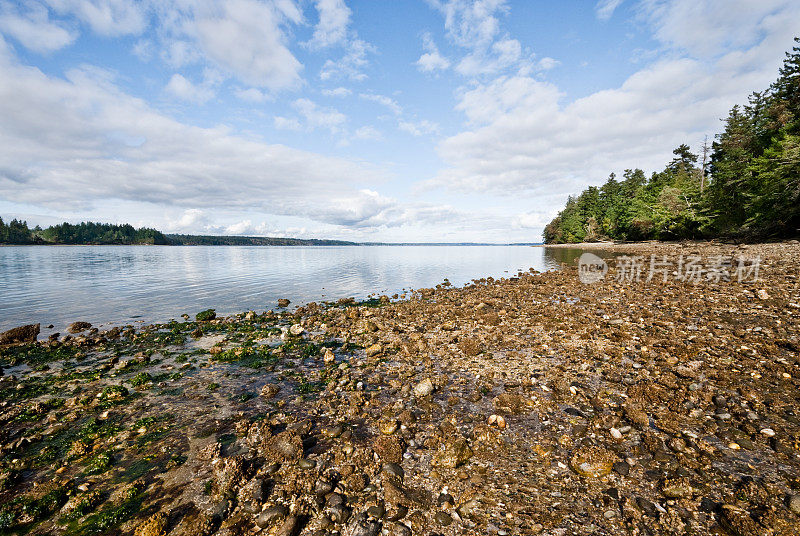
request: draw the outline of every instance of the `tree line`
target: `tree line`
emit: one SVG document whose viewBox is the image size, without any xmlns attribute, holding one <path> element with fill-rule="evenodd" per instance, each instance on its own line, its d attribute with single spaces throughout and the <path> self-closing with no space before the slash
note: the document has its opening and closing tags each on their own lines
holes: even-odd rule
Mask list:
<svg viewBox="0 0 800 536">
<path fill-rule="evenodd" d="M 663 170 L 647 177 L 641 169 L 626 170 L 620 179 L 614 174 L 600 187 L 591 186 L 577 196 L 570 196 L 564 208 L 543 230 L 544 243 L 570 243 L 608 239 L 619 240 L 667 240 L 721 237 L 754 239 L 800 236 L 800 47 L 795 46 L 786 56 L 776 81 L 767 90 L 752 93 L 746 105 L 733 107 L 724 122 L 724 128 L 710 146 L 704 143 L 702 155 L 694 154 L 685 143 L 673 151 L 674 157 Z"/>
<path fill-rule="evenodd" d="M 42 229 L 38 225 L 31 230 L 25 221 L 12 219 L 7 225 L 0 216 L 0 244 L 65 244 L 72 245 L 81 244 L 124 245 L 145 244 L 166 245 L 171 242 L 160 232 L 154 229 L 144 228 L 137 229 L 129 224 L 118 225 L 87 222 L 76 224 L 63 223 Z"/>
</svg>

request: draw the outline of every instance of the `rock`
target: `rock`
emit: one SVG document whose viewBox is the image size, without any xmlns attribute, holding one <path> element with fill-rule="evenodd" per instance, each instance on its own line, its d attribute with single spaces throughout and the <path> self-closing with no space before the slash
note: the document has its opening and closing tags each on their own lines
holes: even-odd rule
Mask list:
<svg viewBox="0 0 800 536">
<path fill-rule="evenodd" d="M 284 431 L 269 439 L 266 446 L 267 453 L 273 461 L 277 461 L 281 462 L 288 461 L 295 461 L 301 459 L 303 455 L 303 442 L 299 435 L 290 431 Z"/>
<path fill-rule="evenodd" d="M 511 414 L 518 414 L 522 412 L 525 405 L 525 401 L 523 397 L 517 394 L 509 393 L 502 393 L 493 400 L 493 404 L 496 411 L 500 411 Z"/>
<path fill-rule="evenodd" d="M 768 300 L 770 297 L 769 293 L 766 290 L 762 289 L 758 289 L 756 293 L 758 298 L 761 300 Z"/>
<path fill-rule="evenodd" d="M 166 535 L 167 517 L 164 513 L 159 512 L 151 516 L 148 519 L 138 526 L 135 532 L 135 536 L 162 536 Z"/>
<path fill-rule="evenodd" d="M 261 390 L 261 396 L 266 399 L 271 399 L 275 397 L 279 391 L 280 387 L 274 384 L 270 384 L 268 383 L 263 386 Z"/>
<path fill-rule="evenodd" d="M 335 355 L 333 351 L 329 348 L 325 348 L 324 352 L 323 353 L 323 362 L 326 364 L 333 364 L 335 361 Z"/>
<path fill-rule="evenodd" d="M 385 463 L 399 464 L 402 460 L 404 449 L 402 440 L 396 436 L 380 435 L 382 436 L 377 437 L 373 443 L 373 449 L 380 458 Z"/>
<path fill-rule="evenodd" d="M 412 536 L 412 532 L 410 528 L 400 523 L 392 523 L 389 527 L 388 532 L 388 536 Z"/>
<path fill-rule="evenodd" d="M 473 452 L 464 438 L 448 438 L 435 455 L 431 463 L 440 467 L 455 468 L 464 464 L 473 456 Z"/>
<path fill-rule="evenodd" d="M 40 332 L 40 324 L 34 324 L 32 325 L 26 325 L 14 328 L 11 329 L 0 334 L 0 345 L 23 343 L 35 343 Z"/>
<path fill-rule="evenodd" d="M 788 497 L 788 506 L 791 511 L 796 515 L 800 516 L 800 494 L 794 494 Z"/>
<path fill-rule="evenodd" d="M 635 403 L 628 401 L 625 405 L 625 415 L 631 422 L 642 428 L 649 426 L 649 418 L 647 412 L 642 407 Z"/>
<path fill-rule="evenodd" d="M 294 336 L 299 336 L 303 334 L 305 330 L 304 329 L 300 324 L 294 324 L 289 328 L 289 333 Z"/>
<path fill-rule="evenodd" d="M 398 483 L 402 483 L 404 476 L 404 471 L 402 467 L 397 463 L 393 463 L 389 462 L 383 464 L 382 471 L 385 476 L 394 481 Z"/>
<path fill-rule="evenodd" d="M 611 473 L 615 459 L 615 455 L 612 452 L 596 446 L 590 447 L 582 447 L 575 452 L 570 460 L 570 466 L 575 472 L 584 477 L 599 478 L 607 475 Z"/>
<path fill-rule="evenodd" d="M 627 462 L 623 461 L 619 461 L 614 463 L 612 467 L 614 471 L 622 476 L 628 476 L 630 472 L 630 466 Z"/>
<path fill-rule="evenodd" d="M 237 456 L 226 458 L 217 458 L 212 463 L 214 466 L 214 477 L 215 490 L 218 496 L 225 496 L 241 484 L 244 478 L 245 465 L 242 456 Z"/>
<path fill-rule="evenodd" d="M 375 356 L 380 355 L 383 353 L 383 348 L 381 344 L 380 343 L 376 343 L 366 348 L 366 353 L 367 357 L 371 357 Z"/>
<path fill-rule="evenodd" d="M 272 534 L 272 536 L 294 536 L 296 533 L 298 527 L 299 519 L 297 516 L 292 515 L 287 517 L 282 524 L 278 526 L 276 530 Z"/>
<path fill-rule="evenodd" d="M 207 322 L 216 319 L 216 313 L 214 309 L 208 309 L 195 314 L 196 321 L 201 322 Z"/>
<path fill-rule="evenodd" d="M 662 482 L 661 489 L 662 493 L 668 498 L 679 499 L 691 498 L 694 492 L 694 490 L 688 478 L 682 478 L 666 479 Z"/>
<path fill-rule="evenodd" d="M 356 516 L 353 516 L 342 532 L 342 536 L 378 536 L 380 533 L 382 528 L 380 522 L 368 519 L 366 515 L 363 513 Z"/>
<path fill-rule="evenodd" d="M 68 332 L 72 334 L 76 334 L 87 330 L 92 328 L 92 324 L 87 322 L 80 321 L 74 322 L 68 326 Z"/>
<path fill-rule="evenodd" d="M 502 430 L 506 428 L 506 421 L 504 417 L 500 415 L 494 414 L 488 417 L 487 423 L 488 425 L 496 428 Z"/>
<path fill-rule="evenodd" d="M 278 299 L 278 303 L 277 301 L 279 307 L 284 308 L 288 307 L 290 303 L 291 303 L 289 299 L 283 298 L 282 299 Z"/>
<path fill-rule="evenodd" d="M 722 513 L 720 524 L 735 536 L 751 536 L 763 533 L 761 529 L 746 510 L 741 509 L 734 505 L 723 505 L 721 509 Z"/>
<path fill-rule="evenodd" d="M 434 519 L 436 523 L 442 526 L 449 526 L 452 522 L 452 518 L 449 514 L 445 512 L 440 511 L 435 514 Z"/>
<path fill-rule="evenodd" d="M 283 505 L 274 505 L 263 510 L 256 518 L 255 522 L 257 526 L 263 529 L 268 527 L 284 519 L 289 513 L 289 511 L 287 507 Z"/>
<path fill-rule="evenodd" d="M 416 397 L 421 398 L 430 395 L 434 391 L 434 387 L 433 383 L 430 378 L 426 378 L 416 385 L 415 385 L 413 390 Z"/>
</svg>

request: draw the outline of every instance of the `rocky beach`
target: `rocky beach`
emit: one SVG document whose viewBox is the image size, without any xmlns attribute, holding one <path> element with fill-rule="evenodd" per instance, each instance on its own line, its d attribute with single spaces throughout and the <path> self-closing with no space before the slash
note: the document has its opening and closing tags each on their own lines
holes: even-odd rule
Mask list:
<svg viewBox="0 0 800 536">
<path fill-rule="evenodd" d="M 37 325 L 0 334 L 0 534 L 218 535 L 568 535 L 597 534 L 796 535 L 800 528 L 800 247 L 797 243 L 739 245 L 689 242 L 583 246 L 608 259 L 613 268 L 596 284 L 581 283 L 577 263 L 566 262 L 561 270 L 478 280 L 460 289 L 444 283 L 406 295 L 301 305 L 283 301 L 268 311 L 251 311 L 219 319 L 212 310 L 164 324 L 101 330 L 77 321 L 67 334 L 36 341 Z M 622 277 L 621 257 L 641 259 L 642 277 Z M 705 268 L 686 278 L 684 259 L 700 257 Z"/>
</svg>

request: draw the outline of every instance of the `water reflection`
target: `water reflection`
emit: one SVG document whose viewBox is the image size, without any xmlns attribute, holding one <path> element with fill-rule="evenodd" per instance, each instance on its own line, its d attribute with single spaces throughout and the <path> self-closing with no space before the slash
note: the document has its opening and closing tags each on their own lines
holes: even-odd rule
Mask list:
<svg viewBox="0 0 800 536">
<path fill-rule="evenodd" d="M 252 309 L 262 310 L 276 307 L 277 298 L 288 297 L 295 304 L 311 301 L 331 300 L 349 296 L 363 298 L 372 293 L 390 295 L 407 289 L 429 287 L 448 279 L 458 287 L 482 276 L 505 277 L 533 268 L 541 271 L 556 268 L 580 254 L 579 250 L 522 246 L 400 246 L 286 247 L 147 247 L 103 246 L 79 247 L 22 247 L 0 247 L 0 330 L 30 322 L 55 325 L 56 331 L 73 321 L 128 323 L 137 318 L 146 321 L 164 321 L 212 307 L 223 314 Z"/>
</svg>

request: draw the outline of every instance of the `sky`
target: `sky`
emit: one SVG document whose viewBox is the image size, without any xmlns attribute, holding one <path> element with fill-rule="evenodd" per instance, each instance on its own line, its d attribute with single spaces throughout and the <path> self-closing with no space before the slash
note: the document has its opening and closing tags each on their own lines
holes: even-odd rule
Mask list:
<svg viewBox="0 0 800 536">
<path fill-rule="evenodd" d="M 538 242 L 544 225 L 562 208 L 567 197 L 626 169 L 661 170 L 681 142 L 699 151 L 705 137 L 713 139 L 730 107 L 771 84 L 800 27 L 800 2 L 793 0 L 150 0 L 0 0 L 0 216 L 25 218 L 31 226 L 90 220 L 152 227 L 171 233 L 252 235 L 396 242 Z"/>
</svg>

